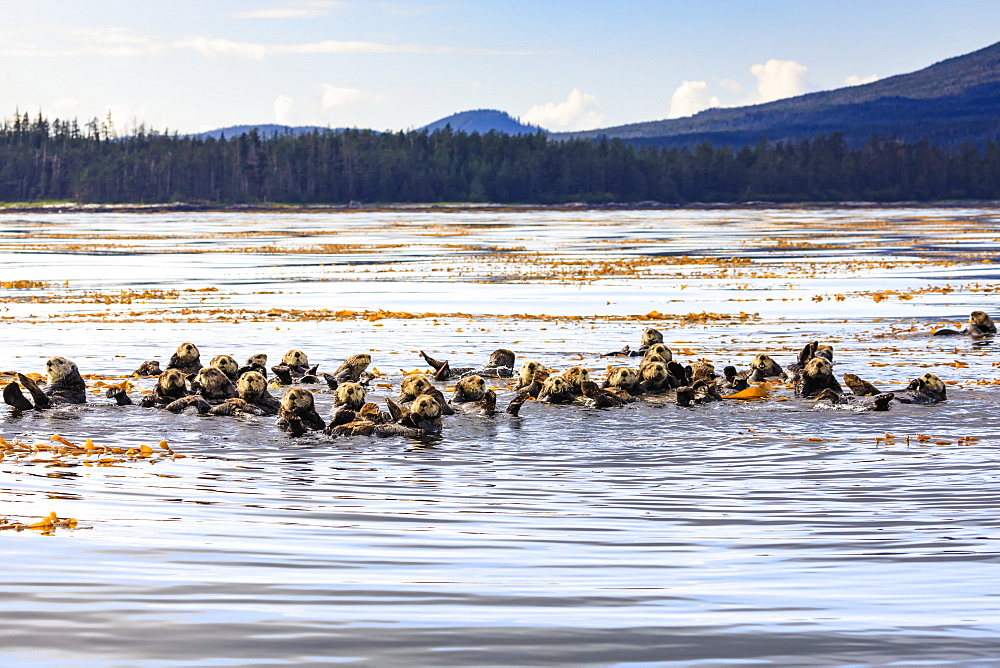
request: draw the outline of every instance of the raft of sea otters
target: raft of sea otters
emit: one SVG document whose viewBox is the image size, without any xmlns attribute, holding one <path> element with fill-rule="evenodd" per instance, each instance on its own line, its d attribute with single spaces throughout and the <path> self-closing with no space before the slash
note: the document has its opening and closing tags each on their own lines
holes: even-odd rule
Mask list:
<svg viewBox="0 0 1000 668">
<path fill-rule="evenodd" d="M 508 349 L 495 350 L 483 366 L 453 368 L 448 361 L 438 361 L 419 351 L 432 373 L 404 375 L 398 399 L 385 398 L 387 412 L 366 399 L 366 388 L 376 375 L 367 371 L 372 359 L 367 353 L 349 357 L 332 373 L 320 373 L 301 350 L 291 350 L 271 370 L 275 377 L 268 382 L 265 354 L 254 355 L 241 367 L 230 355 L 217 355 L 203 368 L 197 346 L 183 342 L 162 371 L 158 361 L 145 361 L 133 374 L 139 377 L 157 377 L 155 388 L 138 402 L 140 407 L 222 416 L 245 414 L 260 416 L 277 415 L 277 426 L 295 437 L 310 431 L 323 431 L 330 436 L 363 435 L 418 437 L 442 431 L 442 417 L 461 412 L 488 415 L 496 413 L 497 393 L 487 387 L 486 378 L 514 378 L 515 354 Z M 558 372 L 537 361 L 525 361 L 520 367 L 514 395 L 505 411 L 516 416 L 527 400 L 604 408 L 622 406 L 644 396 L 673 394 L 680 407 L 754 394 L 750 384 L 771 381 L 793 383 L 796 395 L 856 410 L 888 411 L 892 403 L 934 403 L 946 400 L 945 383 L 933 373 L 926 373 L 899 391 L 884 392 L 852 373 L 842 375 L 851 394 L 845 393 L 833 372 L 833 349 L 811 341 L 800 352 L 796 361 L 783 368 L 767 354 L 756 354 L 746 370 L 727 365 L 720 376 L 707 361 L 684 365 L 675 361 L 660 332 L 650 327 L 643 332 L 640 346 L 604 354 L 615 357 L 641 357 L 638 366 L 611 366 L 599 385 L 581 365 Z M 86 385 L 74 362 L 58 355 L 47 360 L 44 390 L 30 377 L 20 373 L 3 390 L 3 400 L 16 412 L 86 402 Z M 994 335 L 997 328 L 987 313 L 975 310 L 962 330 L 941 329 L 934 335 L 966 335 L 978 339 Z M 312 392 L 304 386 L 324 383 L 334 392 L 334 406 L 328 423 L 317 413 Z M 120 406 L 133 404 L 124 386 L 112 386 L 105 394 Z M 456 381 L 450 401 L 433 382 Z M 269 392 L 268 385 L 287 388 L 279 401 Z"/>
</svg>

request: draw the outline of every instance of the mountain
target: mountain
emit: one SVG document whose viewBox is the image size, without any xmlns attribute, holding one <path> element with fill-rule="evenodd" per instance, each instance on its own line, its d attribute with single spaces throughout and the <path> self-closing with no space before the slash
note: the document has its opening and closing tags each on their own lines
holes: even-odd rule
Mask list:
<svg viewBox="0 0 1000 668">
<path fill-rule="evenodd" d="M 1000 42 L 975 52 L 945 60 L 918 71 L 891 77 L 868 84 L 814 93 L 753 106 L 709 109 L 687 118 L 653 121 L 583 132 L 552 134 L 553 138 L 621 138 L 637 144 L 661 146 L 689 146 L 708 141 L 718 145 L 744 146 L 763 140 L 792 141 L 840 131 L 851 146 L 862 144 L 874 134 L 913 142 L 926 138 L 939 145 L 952 146 L 968 141 L 980 145 L 1000 138 Z"/>
<path fill-rule="evenodd" d="M 338 132 L 343 129 L 332 129 L 327 127 L 313 126 L 290 126 L 274 124 L 261 124 L 257 125 L 237 125 L 189 135 L 191 138 L 206 139 L 210 138 L 219 139 L 224 136 L 228 139 L 247 134 L 254 129 L 263 137 L 269 137 L 288 134 L 294 135 L 307 134 L 315 131 L 321 133 L 329 131 Z"/>
<path fill-rule="evenodd" d="M 458 132 L 486 134 L 491 131 L 512 135 L 533 134 L 543 130 L 538 127 L 522 123 L 505 112 L 497 110 L 480 109 L 460 112 L 426 125 L 419 129 L 431 132 L 444 129 L 449 126 L 453 131 Z"/>
</svg>

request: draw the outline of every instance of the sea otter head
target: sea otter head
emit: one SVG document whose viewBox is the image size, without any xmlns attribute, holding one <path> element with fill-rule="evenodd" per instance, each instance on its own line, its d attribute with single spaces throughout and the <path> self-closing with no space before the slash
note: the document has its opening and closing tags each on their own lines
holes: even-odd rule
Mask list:
<svg viewBox="0 0 1000 668">
<path fill-rule="evenodd" d="M 574 392 L 580 392 L 582 383 L 590 380 L 589 371 L 585 368 L 581 366 L 573 366 L 563 372 L 562 376 L 570 385 Z"/>
<path fill-rule="evenodd" d="M 663 342 L 663 336 L 661 332 L 653 328 L 648 328 L 642 333 L 641 340 L 641 345 L 645 347 L 651 346 L 655 344 L 659 344 Z"/>
<path fill-rule="evenodd" d="M 308 367 L 309 365 L 308 359 L 305 353 L 298 349 L 292 349 L 285 353 L 282 359 L 282 364 L 292 367 Z"/>
<path fill-rule="evenodd" d="M 263 396 L 266 390 L 267 382 L 263 375 L 256 371 L 250 371 L 241 375 L 237 382 L 237 391 L 240 397 L 246 401 L 253 403 Z"/>
<path fill-rule="evenodd" d="M 459 402 L 472 401 L 478 401 L 484 398 L 487 389 L 485 379 L 477 374 L 460 379 L 455 387 L 454 400 Z"/>
<path fill-rule="evenodd" d="M 200 358 L 200 352 L 196 345 L 190 342 L 186 342 L 179 345 L 176 351 L 177 358 L 183 363 L 187 364 Z"/>
<path fill-rule="evenodd" d="M 346 382 L 339 385 L 335 392 L 335 406 L 343 406 L 355 410 L 359 410 L 365 402 L 366 392 L 363 386 L 355 382 Z"/>
<path fill-rule="evenodd" d="M 80 378 L 79 372 L 76 364 L 67 358 L 60 356 L 53 356 L 46 361 L 46 371 L 49 383 L 64 382 L 71 379 Z"/>
<path fill-rule="evenodd" d="M 767 354 L 761 353 L 754 357 L 749 366 L 752 372 L 760 376 L 773 376 L 780 375 L 782 371 L 781 367 Z"/>
<path fill-rule="evenodd" d="M 218 355 L 213 357 L 210 363 L 210 367 L 216 368 L 222 371 L 225 375 L 231 379 L 235 379 L 237 372 L 239 368 L 234 358 L 228 355 Z"/>
<path fill-rule="evenodd" d="M 668 362 L 673 359 L 672 352 L 666 345 L 662 343 L 656 343 L 650 346 L 645 352 L 644 357 L 649 357 L 655 355 L 660 356 L 664 362 Z"/>
<path fill-rule="evenodd" d="M 315 411 L 314 397 L 310 391 L 303 388 L 288 388 L 281 400 L 281 410 L 299 415 L 311 411 Z"/>
</svg>

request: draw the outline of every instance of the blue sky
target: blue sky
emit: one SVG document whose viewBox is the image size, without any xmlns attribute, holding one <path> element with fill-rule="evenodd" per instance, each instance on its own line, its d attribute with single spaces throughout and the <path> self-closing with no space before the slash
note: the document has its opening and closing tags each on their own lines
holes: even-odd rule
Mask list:
<svg viewBox="0 0 1000 668">
<path fill-rule="evenodd" d="M 11 116 L 16 108 L 53 117 L 102 118 L 110 111 L 119 129 L 141 121 L 154 128 L 190 132 L 237 124 L 268 123 L 403 130 L 418 127 L 459 110 L 497 108 L 552 130 L 586 129 L 688 115 L 708 106 L 730 106 L 758 102 L 908 72 L 1000 41 L 1000 2 L 980 0 L 755 1 L 591 0 L 368 2 L 357 0 L 159 1 L 137 0 L 0 0 L 0 115 Z"/>
</svg>

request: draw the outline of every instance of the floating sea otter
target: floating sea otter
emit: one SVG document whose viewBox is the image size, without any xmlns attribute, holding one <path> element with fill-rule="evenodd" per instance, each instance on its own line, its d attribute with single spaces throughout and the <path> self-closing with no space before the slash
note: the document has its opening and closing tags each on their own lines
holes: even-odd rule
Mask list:
<svg viewBox="0 0 1000 668">
<path fill-rule="evenodd" d="M 642 334 L 640 346 L 637 350 L 632 351 L 629 345 L 624 346 L 621 350 L 609 353 L 606 353 L 602 356 L 623 356 L 628 357 L 643 356 L 650 347 L 654 345 L 663 343 L 663 334 L 654 328 L 647 328 Z"/>
<path fill-rule="evenodd" d="M 61 405 L 86 403 L 86 385 L 75 363 L 63 356 L 53 356 L 46 361 L 46 371 L 48 382 L 44 391 L 30 378 L 20 373 L 17 374 L 18 380 L 10 383 L 3 389 L 3 401 L 17 411 L 33 409 L 45 409 Z M 21 391 L 21 387 L 27 390 L 31 397 L 30 402 Z"/>
<path fill-rule="evenodd" d="M 508 378 L 513 376 L 513 369 L 515 361 L 515 354 L 507 349 L 496 349 L 490 356 L 486 364 L 479 367 L 466 367 L 452 368 L 449 361 L 442 362 L 432 358 L 423 351 L 419 351 L 420 356 L 435 370 L 434 379 L 440 381 L 474 375 L 492 378 Z"/>
<path fill-rule="evenodd" d="M 996 334 L 997 329 L 991 317 L 983 311 L 976 310 L 971 313 L 966 327 L 961 330 L 957 330 L 945 328 L 939 329 L 932 333 L 936 336 L 960 335 L 965 334 L 977 339 Z"/>
<path fill-rule="evenodd" d="M 326 425 L 315 409 L 313 394 L 308 389 L 294 387 L 287 389 L 281 400 L 276 426 L 294 436 L 300 436 L 309 430 L 323 431 Z"/>
</svg>

